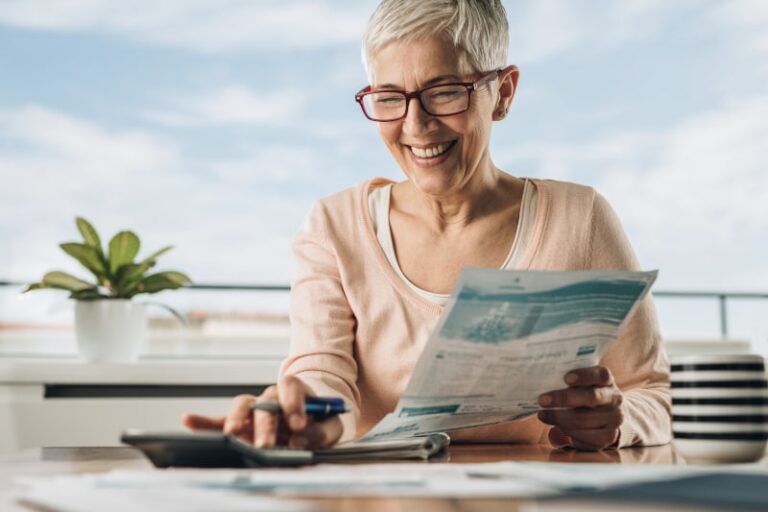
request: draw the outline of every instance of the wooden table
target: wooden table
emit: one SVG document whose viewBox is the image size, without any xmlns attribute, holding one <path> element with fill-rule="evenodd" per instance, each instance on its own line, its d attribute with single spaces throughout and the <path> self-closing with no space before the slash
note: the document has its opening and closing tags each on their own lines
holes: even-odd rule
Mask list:
<svg viewBox="0 0 768 512">
<path fill-rule="evenodd" d="M 19 475 L 47 475 L 102 472 L 117 469 L 139 469 L 152 467 L 150 463 L 135 449 L 124 447 L 102 448 L 44 448 L 27 450 L 14 455 L 0 456 L 0 494 L 5 497 L 0 503 L 0 510 L 17 511 L 26 511 L 30 509 L 10 501 L 9 493 L 14 487 L 13 478 Z M 528 461 L 671 464 L 685 464 L 684 460 L 676 454 L 671 445 L 648 448 L 634 448 L 596 453 L 554 450 L 547 446 L 496 444 L 457 444 L 449 448 L 448 452 L 429 463 L 465 463 L 511 461 Z M 452 511 L 482 512 L 517 511 L 615 510 L 616 505 L 579 502 L 566 500 L 539 502 L 534 500 L 509 498 L 502 499 L 408 498 L 351 498 L 340 497 L 311 499 L 325 510 L 344 512 L 362 511 L 380 512 L 429 511 L 445 512 Z M 627 506 L 622 505 L 621 510 L 636 511 L 651 510 L 658 512 L 665 509 L 659 507 Z M 668 510 L 683 510 L 678 506 Z"/>
</svg>

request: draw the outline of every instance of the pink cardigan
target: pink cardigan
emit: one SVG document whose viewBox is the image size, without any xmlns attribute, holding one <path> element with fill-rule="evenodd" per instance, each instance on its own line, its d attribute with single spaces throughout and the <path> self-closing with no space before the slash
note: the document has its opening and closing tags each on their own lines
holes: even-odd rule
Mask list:
<svg viewBox="0 0 768 512">
<path fill-rule="evenodd" d="M 297 376 L 318 395 L 343 397 L 353 406 L 353 413 L 342 415 L 344 441 L 360 437 L 395 407 L 443 308 L 417 295 L 393 270 L 376 239 L 367 207 L 369 189 L 391 182 L 378 178 L 317 201 L 293 243 L 299 269 L 292 286 L 290 314 L 291 342 L 289 357 L 282 364 L 280 374 Z M 534 180 L 538 193 L 538 208 L 530 241 L 518 268 L 537 270 L 640 270 L 639 265 L 618 219 L 607 201 L 590 187 L 549 180 Z M 625 397 L 619 446 L 664 444 L 670 440 L 670 419 L 669 364 L 662 347 L 653 301 L 649 295 L 632 316 L 619 338 L 600 362 L 610 368 Z M 461 431 L 459 439 L 546 444 L 549 427 L 533 416 L 520 421 Z"/>
</svg>

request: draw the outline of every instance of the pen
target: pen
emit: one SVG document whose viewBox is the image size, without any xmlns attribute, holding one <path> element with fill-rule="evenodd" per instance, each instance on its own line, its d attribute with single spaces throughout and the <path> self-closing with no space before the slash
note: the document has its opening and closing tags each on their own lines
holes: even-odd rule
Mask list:
<svg viewBox="0 0 768 512">
<path fill-rule="evenodd" d="M 324 419 L 351 411 L 342 398 L 316 397 L 305 397 L 305 402 L 304 411 L 315 419 Z M 278 414 L 282 413 L 281 407 L 277 401 L 259 401 L 250 405 L 250 410 L 263 410 Z"/>
</svg>

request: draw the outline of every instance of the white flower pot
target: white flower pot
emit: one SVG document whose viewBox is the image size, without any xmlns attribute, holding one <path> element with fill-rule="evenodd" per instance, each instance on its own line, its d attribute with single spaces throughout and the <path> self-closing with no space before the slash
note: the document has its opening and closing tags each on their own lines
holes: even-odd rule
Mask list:
<svg viewBox="0 0 768 512">
<path fill-rule="evenodd" d="M 75 329 L 80 356 L 87 361 L 102 362 L 132 362 L 137 360 L 145 337 L 147 321 L 145 305 L 126 299 L 105 299 L 89 301 L 75 301 Z"/>
</svg>

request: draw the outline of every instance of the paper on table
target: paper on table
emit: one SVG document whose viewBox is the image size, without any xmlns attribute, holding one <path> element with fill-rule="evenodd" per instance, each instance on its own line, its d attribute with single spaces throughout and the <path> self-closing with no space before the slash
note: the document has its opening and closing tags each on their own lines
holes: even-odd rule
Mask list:
<svg viewBox="0 0 768 512">
<path fill-rule="evenodd" d="M 199 470 L 115 470 L 108 473 L 47 478 L 16 478 L 17 482 L 29 486 L 22 495 L 30 503 L 65 512 L 160 510 L 192 512 L 199 510 L 219 510 L 236 512 L 246 510 L 305 511 L 311 504 L 261 496 L 254 493 L 263 492 L 284 496 L 431 497 L 531 497 L 552 496 L 567 492 L 610 488 L 619 485 L 672 479 L 695 474 L 731 472 L 768 473 L 768 468 L 762 465 L 706 466 L 687 466 L 651 464 L 498 462 L 494 463 L 455 464 L 408 463 L 345 465 L 325 464 L 297 469 Z"/>
<path fill-rule="evenodd" d="M 512 271 L 471 268 L 463 271 L 456 289 L 423 351 L 408 385 L 394 412 L 386 416 L 359 441 L 367 441 L 397 438 L 516 420 L 535 413 L 539 409 L 537 398 L 541 393 L 562 387 L 564 375 L 570 370 L 594 365 L 616 339 L 619 332 L 655 280 L 657 272 L 558 272 Z"/>
<path fill-rule="evenodd" d="M 565 492 L 606 489 L 616 486 L 643 482 L 660 481 L 713 471 L 723 472 L 724 466 L 715 467 L 653 464 L 499 462 L 495 463 L 443 464 L 371 464 L 344 466 L 329 464 L 295 470 L 255 470 L 239 482 L 239 487 L 296 495 L 403 496 L 416 497 L 475 497 L 486 496 L 509 497 L 538 497 L 558 495 Z"/>
<path fill-rule="evenodd" d="M 162 503 L 166 510 L 176 511 L 176 502 L 193 503 L 199 508 L 190 509 L 185 505 L 184 511 L 202 509 L 214 499 L 217 510 L 239 511 L 244 498 L 251 507 L 272 510 L 302 510 L 301 505 L 290 501 L 264 502 L 255 501 L 260 496 L 240 494 L 242 490 L 288 496 L 344 496 L 475 497 L 479 496 L 518 497 L 550 496 L 574 490 L 604 489 L 613 485 L 659 480 L 683 476 L 700 470 L 685 466 L 671 466 L 640 464 L 603 464 L 500 462 L 469 464 L 438 464 L 416 463 L 344 465 L 326 464 L 296 469 L 258 469 L 231 471 L 209 470 L 118 470 L 98 475 L 88 475 L 33 481 L 27 497 L 43 505 L 55 503 L 91 504 L 94 508 L 54 508 L 54 510 L 96 510 L 106 502 L 117 499 L 125 508 L 109 507 L 110 512 L 134 509 L 142 510 L 150 496 L 153 503 Z"/>
<path fill-rule="evenodd" d="M 110 512 L 129 510 L 182 510 L 176 506 L 182 502 L 184 512 L 209 509 L 224 510 L 306 510 L 308 505 L 285 500 L 274 501 L 255 494 L 243 494 L 239 491 L 251 491 L 285 496 L 428 497 L 535 497 L 552 496 L 573 491 L 600 490 L 620 485 L 665 480 L 710 472 L 734 471 L 766 474 L 766 467 L 753 465 L 719 466 L 687 466 L 651 464 L 500 462 L 496 463 L 452 464 L 411 463 L 346 465 L 326 464 L 296 469 L 202 470 L 115 470 L 104 474 L 61 477 L 50 479 L 26 479 L 30 489 L 26 494 L 30 501 L 42 505 L 59 504 L 51 510 L 76 511 L 104 510 L 104 503 L 110 503 Z M 148 503 L 162 504 L 164 508 L 148 508 Z"/>
<path fill-rule="evenodd" d="M 171 484 L 166 477 L 164 485 L 156 485 L 156 479 L 161 472 L 145 471 L 142 479 L 135 475 L 121 485 L 109 486 L 100 484 L 100 475 L 73 475 L 44 478 L 32 478 L 20 479 L 28 486 L 15 497 L 17 501 L 47 510 L 61 512 L 134 512 L 138 511 L 187 512 L 250 512 L 254 510 L 281 512 L 308 512 L 323 509 L 307 503 L 250 494 L 230 489 L 220 489 L 199 487 L 178 483 Z"/>
<path fill-rule="evenodd" d="M 156 510 L 180 510 L 173 504 L 178 500 L 185 504 L 195 490 L 194 500 L 198 508 L 184 510 L 202 510 L 215 499 L 223 505 L 213 509 L 238 511 L 243 497 L 250 499 L 259 495 L 241 493 L 247 491 L 285 496 L 343 496 L 376 497 L 408 496 L 415 497 L 446 496 L 450 497 L 473 496 L 532 496 L 551 495 L 557 492 L 551 485 L 543 486 L 534 482 L 487 478 L 487 474 L 479 478 L 468 477 L 463 464 L 414 464 L 339 465 L 327 464 L 297 469 L 261 469 L 222 473 L 215 470 L 118 470 L 98 475 L 85 475 L 27 482 L 29 489 L 22 495 L 28 502 L 49 506 L 54 503 L 86 504 L 92 508 L 52 508 L 52 510 L 77 511 L 105 510 L 103 504 L 118 499 L 124 508 L 109 507 L 110 512 L 121 512 L 125 510 L 145 510 L 147 495 L 165 507 Z M 284 508 L 268 508 L 269 501 L 263 503 L 265 510 L 302 510 L 289 501 L 278 501 L 277 505 Z M 251 501 L 252 510 L 261 506 L 261 502 Z"/>
<path fill-rule="evenodd" d="M 547 485 L 561 492 L 605 489 L 616 485 L 663 480 L 680 477 L 708 470 L 700 467 L 680 465 L 649 464 L 583 463 L 517 462 L 501 462 L 491 464 L 477 465 L 466 468 L 467 476 L 478 478 L 509 479 L 517 481 L 535 482 L 543 486 Z"/>
</svg>

